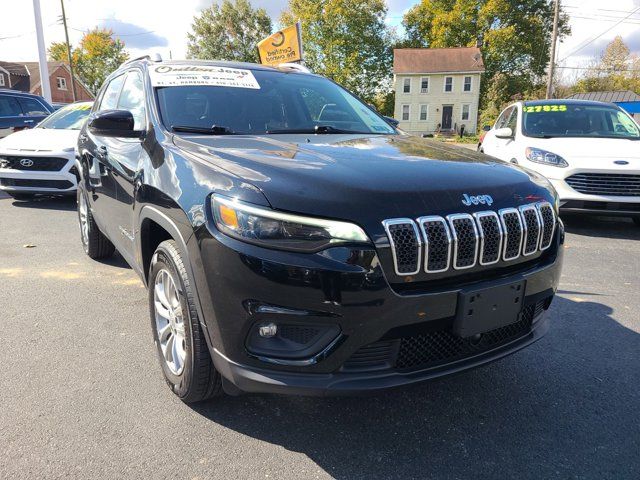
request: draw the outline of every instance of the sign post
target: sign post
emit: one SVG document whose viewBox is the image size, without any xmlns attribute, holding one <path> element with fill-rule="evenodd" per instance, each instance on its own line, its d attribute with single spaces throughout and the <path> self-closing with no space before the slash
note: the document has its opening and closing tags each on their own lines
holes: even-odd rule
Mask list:
<svg viewBox="0 0 640 480">
<path fill-rule="evenodd" d="M 269 36 L 258 43 L 258 51 L 261 64 L 270 65 L 301 61 L 303 57 L 300 21 L 295 24 L 285 28 Z"/>
</svg>

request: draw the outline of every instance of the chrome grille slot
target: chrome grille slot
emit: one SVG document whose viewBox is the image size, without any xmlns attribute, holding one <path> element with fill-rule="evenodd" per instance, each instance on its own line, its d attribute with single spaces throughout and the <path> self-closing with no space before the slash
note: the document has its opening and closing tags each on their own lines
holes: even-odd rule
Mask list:
<svg viewBox="0 0 640 480">
<path fill-rule="evenodd" d="M 476 263 L 478 249 L 479 237 L 477 229 L 473 217 L 469 214 L 456 214 L 447 216 L 447 219 L 451 228 L 451 233 L 453 240 L 453 268 L 457 270 L 472 268 Z"/>
<path fill-rule="evenodd" d="M 418 217 L 418 221 L 425 243 L 425 263 L 424 268 L 427 273 L 433 273 L 445 271 L 449 268 L 451 251 L 451 236 L 445 219 L 439 216 Z"/>
<path fill-rule="evenodd" d="M 577 191 L 584 194 L 599 195 L 622 196 L 640 196 L 640 175 L 636 174 L 626 174 L 622 173 L 618 174 L 604 173 L 577 173 L 569 177 L 565 180 L 567 184 Z"/>
<path fill-rule="evenodd" d="M 555 229 L 556 221 L 552 206 L 548 202 L 543 202 L 536 205 L 542 225 L 542 233 L 540 243 L 540 250 L 545 250 L 550 247 Z"/>
<path fill-rule="evenodd" d="M 498 215 L 492 211 L 479 212 L 474 214 L 478 227 L 480 239 L 479 263 L 482 265 L 490 265 L 499 262 L 502 246 L 502 231 Z"/>
<path fill-rule="evenodd" d="M 506 261 L 515 259 L 519 257 L 523 234 L 523 226 L 520 215 L 517 209 L 513 208 L 507 208 L 499 211 L 503 233 L 504 233 L 503 260 Z"/>
<path fill-rule="evenodd" d="M 414 275 L 420 271 L 422 243 L 416 224 L 413 220 L 405 218 L 399 218 L 397 219 L 386 220 L 382 222 L 390 242 L 396 275 Z"/>
<path fill-rule="evenodd" d="M 524 234 L 522 252 L 522 256 L 528 256 L 534 254 L 538 249 L 541 230 L 541 223 L 538 214 L 537 208 L 533 205 L 526 205 L 519 208 L 522 217 L 524 229 Z"/>
</svg>

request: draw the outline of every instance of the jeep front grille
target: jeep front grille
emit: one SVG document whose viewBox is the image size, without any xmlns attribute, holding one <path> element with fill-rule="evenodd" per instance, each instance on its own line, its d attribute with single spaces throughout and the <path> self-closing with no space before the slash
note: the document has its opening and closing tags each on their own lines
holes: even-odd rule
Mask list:
<svg viewBox="0 0 640 480">
<path fill-rule="evenodd" d="M 448 215 L 446 219 L 440 216 L 427 216 L 418 218 L 417 223 L 407 218 L 390 219 L 383 222 L 391 248 L 396 275 L 414 275 L 423 270 L 427 273 L 443 272 L 450 269 L 459 270 L 471 268 L 478 264 L 483 266 L 495 264 L 501 260 L 506 261 L 514 260 L 522 256 L 530 256 L 551 246 L 557 222 L 553 208 L 547 201 L 514 208 L 508 208 L 497 211 L 487 211 L 477 212 L 472 215 L 464 213 Z M 424 264 L 420 262 L 424 255 Z"/>
<path fill-rule="evenodd" d="M 421 261 L 422 241 L 415 223 L 412 219 L 397 219 L 387 220 L 383 222 L 386 231 L 391 245 L 396 274 L 401 275 L 410 275 L 418 273 L 421 268 Z"/>
</svg>

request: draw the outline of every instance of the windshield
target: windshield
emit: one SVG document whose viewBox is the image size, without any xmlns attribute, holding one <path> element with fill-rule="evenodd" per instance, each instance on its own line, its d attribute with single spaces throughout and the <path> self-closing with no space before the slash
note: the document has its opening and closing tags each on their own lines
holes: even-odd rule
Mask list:
<svg viewBox="0 0 640 480">
<path fill-rule="evenodd" d="M 41 122 L 37 128 L 56 129 L 65 129 L 80 130 L 91 109 L 91 103 L 81 103 L 79 104 L 72 104 L 61 108 Z"/>
<path fill-rule="evenodd" d="M 347 91 L 325 78 L 302 74 L 257 70 L 238 70 L 251 79 L 239 86 L 227 79 L 215 80 L 223 85 L 200 85 L 205 82 L 213 82 L 209 76 L 203 77 L 201 71 L 192 77 L 184 76 L 174 82 L 199 82 L 195 85 L 160 86 L 156 83 L 159 108 L 164 126 L 175 131 L 189 131 L 189 127 L 213 134 L 272 134 L 317 132 L 325 134 L 342 133 L 392 134 L 396 131 L 379 115 Z M 203 69 L 207 67 L 180 67 Z"/>
<path fill-rule="evenodd" d="M 612 106 L 587 104 L 559 104 L 527 105 L 523 106 L 523 132 L 526 136 L 535 137 L 592 137 L 625 138 L 640 139 L 640 129 L 633 119 L 625 112 Z"/>
</svg>

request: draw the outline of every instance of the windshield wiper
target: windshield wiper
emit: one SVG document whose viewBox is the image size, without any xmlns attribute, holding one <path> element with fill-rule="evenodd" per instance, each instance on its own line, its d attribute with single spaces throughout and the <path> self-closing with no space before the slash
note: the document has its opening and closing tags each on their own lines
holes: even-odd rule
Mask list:
<svg viewBox="0 0 640 480">
<path fill-rule="evenodd" d="M 218 135 L 232 135 L 237 133 L 225 126 L 213 125 L 209 127 L 185 126 L 181 125 L 172 125 L 172 130 L 176 132 L 196 133 Z"/>
<path fill-rule="evenodd" d="M 330 125 L 317 125 L 313 128 L 293 129 L 283 129 L 269 130 L 265 131 L 265 134 L 363 134 L 378 133 L 376 132 L 369 132 L 346 130 L 337 128 Z"/>
</svg>

